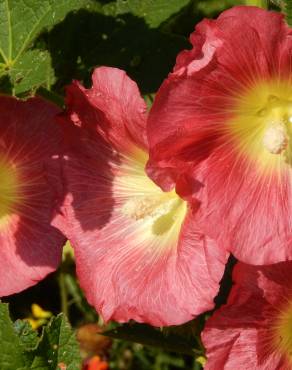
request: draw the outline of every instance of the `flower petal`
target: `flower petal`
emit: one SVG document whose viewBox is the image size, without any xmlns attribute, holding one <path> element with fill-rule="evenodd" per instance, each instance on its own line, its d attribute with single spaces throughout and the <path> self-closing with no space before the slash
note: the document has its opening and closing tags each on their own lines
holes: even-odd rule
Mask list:
<svg viewBox="0 0 292 370">
<path fill-rule="evenodd" d="M 155 160 L 167 160 L 173 164 L 173 153 L 184 156 L 191 155 L 183 160 L 192 160 L 204 149 L 207 155 L 210 145 L 205 144 L 204 148 L 199 147 L 196 151 L 186 153 L 186 149 L 189 145 L 198 143 L 208 135 L 208 139 L 214 141 L 217 136 L 214 129 L 229 115 L 224 111 L 231 105 L 234 92 L 244 90 L 255 78 L 266 77 L 275 72 L 278 77 L 279 70 L 274 70 L 279 66 L 284 44 L 290 31 L 284 22 L 281 14 L 274 12 L 269 12 L 253 7 L 242 7 L 238 6 L 223 12 L 217 20 L 204 20 L 197 25 L 195 32 L 189 37 L 194 49 L 179 53 L 174 71 L 163 83 L 156 96 L 148 121 L 148 132 L 151 154 Z"/>
<path fill-rule="evenodd" d="M 292 285 L 291 274 L 291 262 L 283 262 L 275 265 L 257 267 L 240 263 L 236 265 L 233 274 L 234 283 L 227 304 L 216 310 L 212 317 L 208 320 L 202 335 L 203 342 L 207 350 L 207 362 L 205 369 L 242 369 L 246 368 L 266 370 L 273 369 L 291 369 L 291 335 L 290 324 L 292 319 L 291 310 L 291 289 Z"/>
<path fill-rule="evenodd" d="M 219 369 L 230 370 L 237 369 L 241 370 L 246 368 L 256 370 L 284 369 L 281 356 L 271 351 L 267 353 L 265 349 L 267 338 L 267 328 L 265 328 L 265 322 L 264 311 L 266 307 L 265 302 L 258 297 L 253 297 L 243 304 L 235 304 L 232 306 L 225 306 L 221 309 L 217 310 L 213 316 L 209 319 L 202 335 L 202 339 L 207 351 L 207 363 L 204 368 L 207 370 Z"/>
<path fill-rule="evenodd" d="M 139 90 L 135 82 L 128 78 L 125 72 L 116 68 L 104 67 L 99 67 L 94 70 L 92 77 L 93 85 L 91 89 L 86 89 L 77 82 L 74 83 L 67 88 L 67 96 L 66 101 L 69 108 L 72 106 L 76 107 L 74 112 L 72 112 L 72 120 L 78 123 L 77 106 L 83 117 L 81 120 L 83 125 L 88 125 L 92 130 L 96 130 L 114 145 L 121 150 L 134 140 L 141 148 L 147 148 L 146 133 L 146 122 L 144 118 L 146 111 L 146 104 L 140 95 Z"/>
<path fill-rule="evenodd" d="M 0 172 L 2 176 L 0 186 L 0 247 L 1 272 L 0 277 L 0 296 L 8 295 L 22 290 L 34 284 L 56 269 L 60 260 L 62 247 L 64 242 L 64 236 L 51 225 L 55 210 L 61 201 L 62 191 L 60 180 L 60 163 L 56 156 L 60 153 L 61 131 L 54 122 L 55 115 L 59 112 L 58 108 L 49 103 L 37 98 L 31 99 L 25 102 L 2 96 L 0 100 Z"/>
<path fill-rule="evenodd" d="M 141 322 L 147 322 L 155 326 L 176 325 L 190 320 L 195 316 L 214 307 L 213 299 L 217 294 L 227 257 L 227 253 L 217 247 L 215 242 L 201 234 L 197 229 L 190 210 L 185 220 L 185 206 L 174 205 L 175 209 L 153 220 L 149 216 L 144 218 L 130 208 L 144 199 L 157 199 L 165 194 L 143 174 L 143 166 L 133 160 L 124 160 L 111 169 L 110 173 L 119 172 L 111 179 L 106 168 L 92 158 L 76 156 L 71 152 L 65 166 L 65 173 L 72 198 L 67 198 L 66 215 L 68 221 L 67 234 L 75 250 L 77 270 L 81 285 L 90 303 L 96 307 L 106 321 L 112 319 L 123 323 L 131 319 Z M 87 147 L 95 144 L 87 142 Z"/>
<path fill-rule="evenodd" d="M 125 110 L 120 112 L 120 121 L 108 111 L 112 108 L 105 104 L 93 105 L 91 98 L 85 90 L 75 87 L 70 89 L 69 116 L 75 125 L 68 128 L 68 116 L 63 117 L 64 128 L 71 130 L 71 145 L 64 161 L 64 172 L 68 194 L 63 210 L 66 226 L 61 226 L 75 250 L 78 277 L 89 301 L 106 320 L 127 321 L 131 319 L 159 326 L 179 324 L 190 320 L 196 315 L 213 307 L 213 299 L 217 293 L 227 257 L 226 251 L 218 248 L 215 242 L 198 231 L 194 223 L 193 210 L 174 192 L 165 193 L 150 180 L 144 170 L 147 158 L 146 150 L 141 150 L 141 140 L 134 134 L 125 138 L 124 129 L 130 127 L 128 121 L 132 124 L 131 132 L 137 132 L 145 126 L 146 116 L 141 116 L 141 122 L 136 122 Z M 104 78 L 100 78 L 99 85 L 92 88 L 92 96 L 95 90 L 105 91 L 103 84 L 107 85 L 107 79 L 112 79 L 107 69 Z M 136 104 L 136 112 L 140 112 L 140 99 L 133 99 L 131 103 Z M 119 122 L 123 122 L 125 128 L 118 126 Z M 111 127 L 115 130 L 115 135 L 111 135 Z M 106 103 L 108 95 L 102 95 Z M 138 114 L 129 112 L 135 118 Z M 99 118 L 95 119 L 95 109 Z"/>
<path fill-rule="evenodd" d="M 179 56 L 174 71 L 163 84 L 157 95 L 149 116 L 148 131 L 150 154 L 147 170 L 152 179 L 164 189 L 170 190 L 175 187 L 185 173 L 193 175 L 188 177 L 195 190 L 194 195 L 201 204 L 197 215 L 198 224 L 202 231 L 223 245 L 239 259 L 247 263 L 258 264 L 269 264 L 292 258 L 292 230 L 289 216 L 292 204 L 290 158 L 284 166 L 285 152 L 282 155 L 267 153 L 261 138 L 262 133 L 260 124 L 264 119 L 256 117 L 261 113 L 261 105 L 274 98 L 273 93 L 280 94 L 280 99 L 286 102 L 290 95 L 288 73 L 290 69 L 289 50 L 291 51 L 291 31 L 285 23 L 282 15 L 253 7 L 235 7 L 221 14 L 216 21 L 204 21 L 199 24 L 191 38 L 194 48 L 189 51 L 185 51 Z M 256 140 L 252 137 L 260 132 Z M 195 181 L 201 185 L 195 187 Z M 285 144 L 284 138 L 280 144 Z"/>
</svg>

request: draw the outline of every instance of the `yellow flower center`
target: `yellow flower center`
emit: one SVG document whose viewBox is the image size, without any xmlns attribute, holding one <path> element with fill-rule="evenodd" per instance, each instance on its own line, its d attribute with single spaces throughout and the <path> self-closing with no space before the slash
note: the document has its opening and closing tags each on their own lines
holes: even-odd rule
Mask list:
<svg viewBox="0 0 292 370">
<path fill-rule="evenodd" d="M 291 142 L 292 134 L 292 85 L 287 81 L 274 80 L 267 82 L 260 82 L 252 85 L 244 94 L 234 97 L 234 107 L 232 111 L 232 119 L 228 122 L 227 129 L 227 134 L 235 144 L 241 155 L 246 156 L 255 161 L 264 172 L 281 171 L 287 164 L 290 165 L 292 160 Z"/>
<path fill-rule="evenodd" d="M 13 165 L 11 165 L 5 161 L 0 161 L 0 226 L 3 225 L 8 216 L 10 215 L 17 200 L 17 195 L 18 191 L 16 170 Z"/>
<path fill-rule="evenodd" d="M 282 308 L 276 317 L 275 323 L 273 329 L 273 335 L 274 339 L 273 341 L 274 349 L 278 351 L 288 359 L 292 364 L 292 303 L 289 302 Z"/>
<path fill-rule="evenodd" d="M 120 176 L 116 176 L 113 190 L 116 199 L 120 201 L 121 212 L 135 222 L 137 227 L 141 229 L 141 237 L 155 239 L 163 238 L 166 242 L 177 239 L 184 219 L 187 211 L 187 203 L 179 197 L 175 191 L 167 192 L 163 192 L 147 175 L 145 171 L 145 165 L 147 161 L 147 154 L 139 150 L 135 150 L 132 159 L 128 158 L 120 170 Z"/>
<path fill-rule="evenodd" d="M 126 202 L 123 208 L 123 212 L 132 218 L 136 220 L 152 220 L 153 224 L 152 228 L 152 232 L 157 235 L 161 235 L 171 228 L 175 222 L 177 217 L 180 217 L 180 211 L 184 213 L 185 206 L 185 202 L 181 199 L 178 196 L 174 191 L 167 193 L 163 193 L 157 186 L 157 192 L 160 194 L 150 196 L 140 197 L 134 197 Z"/>
</svg>

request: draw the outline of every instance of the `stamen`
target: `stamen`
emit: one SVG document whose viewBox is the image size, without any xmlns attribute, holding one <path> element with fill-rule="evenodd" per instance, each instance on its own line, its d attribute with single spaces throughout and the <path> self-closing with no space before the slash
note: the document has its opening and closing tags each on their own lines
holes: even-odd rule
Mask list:
<svg viewBox="0 0 292 370">
<path fill-rule="evenodd" d="M 268 127 L 265 132 L 263 138 L 263 144 L 266 150 L 273 154 L 279 154 L 283 152 L 286 148 L 288 144 L 288 137 L 287 132 L 285 126 L 282 122 L 272 122 Z"/>
<path fill-rule="evenodd" d="M 124 204 L 123 209 L 124 214 L 125 214 L 136 220 L 138 220 L 142 219 L 148 215 L 151 215 L 158 206 L 160 202 L 158 199 L 147 197 L 133 197 L 133 198 L 129 200 Z"/>
<path fill-rule="evenodd" d="M 135 197 L 129 200 L 124 204 L 123 209 L 123 213 L 127 215 L 136 220 L 145 219 L 143 218 L 149 217 L 156 218 L 168 213 L 171 210 L 173 203 L 176 199 L 171 197 L 172 198 L 166 197 L 163 193 L 161 196 L 153 197 Z"/>
</svg>

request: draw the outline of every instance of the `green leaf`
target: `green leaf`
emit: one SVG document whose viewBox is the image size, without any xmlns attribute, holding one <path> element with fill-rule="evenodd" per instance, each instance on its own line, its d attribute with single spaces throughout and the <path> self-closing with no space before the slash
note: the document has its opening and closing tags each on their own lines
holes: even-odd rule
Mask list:
<svg viewBox="0 0 292 370">
<path fill-rule="evenodd" d="M 213 17 L 215 16 L 226 9 L 236 5 L 241 5 L 245 3 L 244 0 L 220 0 L 222 1 L 215 0 L 211 0 L 205 1 L 207 0 L 202 0 L 197 2 L 196 6 L 198 11 L 202 12 L 205 16 L 209 17 Z M 249 0 L 252 1 L 261 1 L 259 0 Z"/>
<path fill-rule="evenodd" d="M 0 60 L 1 70 L 10 77 L 12 85 L 15 87 L 14 93 L 19 94 L 42 85 L 50 86 L 53 81 L 53 70 L 51 66 L 51 61 L 48 53 L 37 49 L 33 50 L 28 50 L 33 46 L 33 42 L 43 29 L 51 27 L 59 22 L 66 16 L 68 12 L 84 7 L 90 7 L 91 3 L 90 0 L 0 0 Z"/>
<path fill-rule="evenodd" d="M 36 352 L 34 360 L 31 366 L 32 369 L 39 370 L 53 370 L 58 369 L 59 364 L 66 366 L 66 370 L 79 370 L 81 361 L 78 344 L 73 331 L 64 315 L 61 314 L 51 320 L 49 324 L 45 327 L 41 341 Z"/>
<path fill-rule="evenodd" d="M 29 90 L 34 90 L 40 86 L 43 85 L 49 88 L 53 83 L 55 81 L 54 72 L 51 66 L 51 59 L 50 54 L 46 51 L 34 50 L 30 50 L 23 54 L 22 58 L 18 59 L 11 69 L 10 74 L 11 82 L 14 87 L 15 94 L 17 95 L 25 92 Z"/>
<path fill-rule="evenodd" d="M 169 17 L 179 12 L 179 11 L 190 3 L 190 0 L 116 0 L 115 4 L 111 3 L 107 4 L 104 8 L 107 15 L 118 15 L 127 13 L 131 13 L 134 15 L 145 19 L 146 23 L 151 27 L 155 28 L 159 26 L 162 22 L 166 21 Z"/>
<path fill-rule="evenodd" d="M 25 365 L 26 361 L 21 341 L 18 336 L 14 329 L 13 324 L 10 318 L 9 314 L 8 305 L 0 303 L 0 308 L 0 364 L 0 370 L 9 370 L 16 369 L 14 370 L 22 369 L 26 369 Z"/>
<path fill-rule="evenodd" d="M 34 350 L 37 346 L 39 342 L 39 337 L 38 339 L 37 331 L 33 330 L 29 322 L 25 320 L 17 320 L 14 324 L 14 330 L 17 335 L 19 339 L 20 343 L 24 350 Z"/>
<path fill-rule="evenodd" d="M 62 314 L 56 317 L 51 319 L 50 323 L 44 328 L 40 339 L 35 330 L 34 332 L 28 322 L 18 320 L 13 324 L 10 318 L 7 304 L 0 303 L 0 370 L 58 370 L 61 364 L 66 366 L 66 370 L 80 370 L 81 360 L 79 352 L 79 347 L 75 335 L 66 319 Z"/>
<path fill-rule="evenodd" d="M 292 24 L 292 0 L 285 0 L 284 2 L 285 6 L 284 4 L 284 9 L 286 16 L 287 23 L 291 26 Z"/>
<path fill-rule="evenodd" d="M 261 7 L 265 9 L 269 8 L 268 7 L 268 0 L 245 0 L 245 5 L 252 6 L 256 6 Z"/>
<path fill-rule="evenodd" d="M 190 355 L 194 356 L 199 351 L 194 348 L 194 343 L 193 338 L 189 338 L 173 333 L 164 334 L 163 332 L 147 325 L 142 324 L 138 324 L 128 325 L 126 324 L 110 331 L 106 331 L 102 334 L 117 339 L 121 339 L 133 342 L 136 342 L 145 345 L 157 347 L 167 351 L 172 351 L 178 353 Z"/>
</svg>

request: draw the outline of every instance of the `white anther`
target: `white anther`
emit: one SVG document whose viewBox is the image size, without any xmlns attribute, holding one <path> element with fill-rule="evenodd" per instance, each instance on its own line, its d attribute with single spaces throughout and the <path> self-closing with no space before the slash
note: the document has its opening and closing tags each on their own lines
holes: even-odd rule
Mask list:
<svg viewBox="0 0 292 370">
<path fill-rule="evenodd" d="M 273 154 L 279 154 L 284 150 L 285 150 L 288 144 L 288 138 L 286 130 L 284 125 L 280 123 L 274 123 L 268 127 L 264 134 L 263 139 L 263 144 L 266 150 Z"/>
</svg>

